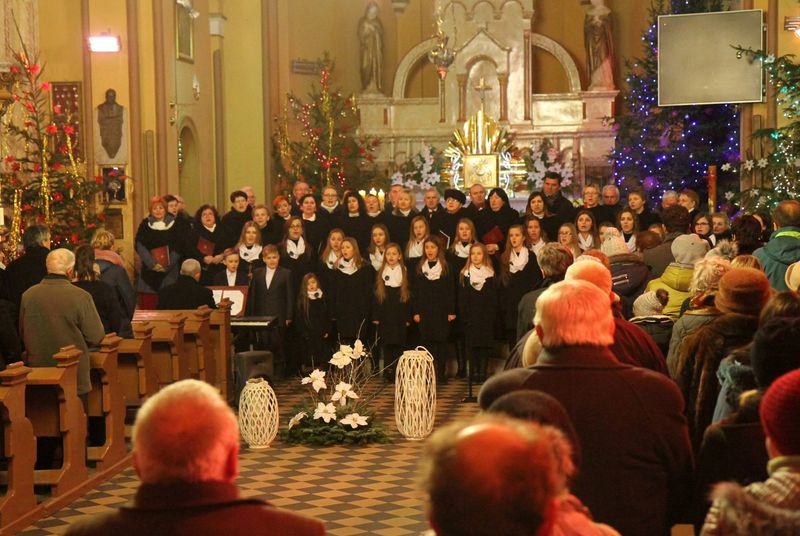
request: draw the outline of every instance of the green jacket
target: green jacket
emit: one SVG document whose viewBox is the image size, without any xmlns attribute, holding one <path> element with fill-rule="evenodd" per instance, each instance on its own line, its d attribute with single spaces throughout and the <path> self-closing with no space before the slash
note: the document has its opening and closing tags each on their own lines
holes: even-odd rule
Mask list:
<svg viewBox="0 0 800 536">
<path fill-rule="evenodd" d="M 756 250 L 753 254 L 761 261 L 772 288 L 778 291 L 788 290 L 785 281 L 785 274 L 788 266 L 800 260 L 800 227 L 782 227 L 772 233 L 769 241 L 762 247 Z"/>
</svg>

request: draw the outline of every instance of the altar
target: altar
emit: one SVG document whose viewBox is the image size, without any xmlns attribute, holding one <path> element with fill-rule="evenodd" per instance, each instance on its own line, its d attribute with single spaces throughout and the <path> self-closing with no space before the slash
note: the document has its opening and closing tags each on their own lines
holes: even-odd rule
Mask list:
<svg viewBox="0 0 800 536">
<path fill-rule="evenodd" d="M 619 91 L 611 87 L 598 87 L 593 82 L 588 89 L 582 88 L 580 75 L 574 59 L 559 43 L 548 37 L 531 31 L 535 15 L 534 0 L 462 0 L 457 2 L 442 2 L 439 12 L 440 35 L 424 40 L 409 50 L 396 66 L 389 96 L 371 88 L 357 97 L 362 133 L 382 139 L 376 155 L 376 163 L 389 169 L 389 175 L 399 165 L 420 151 L 425 143 L 443 151 L 457 130 L 481 108 L 511 134 L 516 147 L 530 146 L 546 139 L 571 159 L 576 192 L 587 181 L 596 183 L 608 181 L 610 168 L 607 156 L 613 148 L 615 136 L 606 119 L 614 116 L 614 101 Z M 413 72 L 429 61 L 429 52 L 441 42 L 444 34 L 454 54 L 451 65 L 445 67 L 438 85 L 438 97 L 409 98 L 406 87 Z M 533 78 L 541 75 L 533 69 L 532 54 L 535 49 L 541 49 L 555 57 L 566 75 L 569 90 L 563 93 L 533 94 Z"/>
</svg>

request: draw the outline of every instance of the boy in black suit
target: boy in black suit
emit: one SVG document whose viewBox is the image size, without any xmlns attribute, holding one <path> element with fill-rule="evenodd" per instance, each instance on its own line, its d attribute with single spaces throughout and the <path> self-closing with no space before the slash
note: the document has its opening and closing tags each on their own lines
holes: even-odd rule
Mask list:
<svg viewBox="0 0 800 536">
<path fill-rule="evenodd" d="M 266 266 L 254 270 L 248 297 L 248 315 L 255 316 L 276 316 L 275 326 L 259 334 L 257 346 L 261 349 L 266 349 L 273 352 L 280 361 L 285 359 L 284 344 L 287 327 L 291 324 L 294 314 L 295 295 L 292 283 L 290 270 L 280 266 L 278 249 L 273 245 L 266 245 L 262 251 L 262 258 Z M 294 372 L 290 366 L 288 372 Z"/>
<path fill-rule="evenodd" d="M 248 286 L 249 283 L 247 273 L 238 271 L 239 263 L 239 255 L 237 251 L 232 251 L 225 256 L 223 261 L 226 267 L 226 270 L 216 273 L 213 280 L 214 286 Z"/>
</svg>

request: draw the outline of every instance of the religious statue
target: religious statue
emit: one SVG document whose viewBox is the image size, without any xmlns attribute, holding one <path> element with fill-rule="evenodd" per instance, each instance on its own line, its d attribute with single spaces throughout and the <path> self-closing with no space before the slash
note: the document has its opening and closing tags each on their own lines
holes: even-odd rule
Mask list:
<svg viewBox="0 0 800 536">
<path fill-rule="evenodd" d="M 611 11 L 605 4 L 604 0 L 589 0 L 584 23 L 584 34 L 587 59 L 587 67 L 589 79 L 589 90 L 605 89 L 610 90 L 614 89 L 613 71 L 614 51 L 610 15 Z"/>
<path fill-rule="evenodd" d="M 381 79 L 383 56 L 383 27 L 381 22 L 378 18 L 378 4 L 372 0 L 368 5 L 364 16 L 358 22 L 358 35 L 360 46 L 360 71 L 363 91 L 367 93 L 382 93 L 382 83 Z"/>
<path fill-rule="evenodd" d="M 124 164 L 127 160 L 127 152 L 125 128 L 126 124 L 126 109 L 116 102 L 116 90 L 108 89 L 105 94 L 105 101 L 96 107 L 96 119 L 98 127 L 99 137 L 95 146 L 97 164 Z"/>
</svg>

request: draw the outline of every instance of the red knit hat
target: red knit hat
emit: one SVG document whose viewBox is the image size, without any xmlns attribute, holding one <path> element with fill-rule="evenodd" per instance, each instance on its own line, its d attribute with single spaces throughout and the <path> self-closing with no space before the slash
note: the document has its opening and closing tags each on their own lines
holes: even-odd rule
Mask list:
<svg viewBox="0 0 800 536">
<path fill-rule="evenodd" d="M 761 310 L 770 298 L 772 293 L 769 281 L 762 271 L 752 268 L 732 268 L 719 279 L 719 288 L 715 300 L 716 307 L 724 313 L 738 313 L 755 316 L 760 314 Z"/>
<path fill-rule="evenodd" d="M 771 440 L 776 449 L 783 455 L 800 455 L 800 368 L 782 376 L 773 382 L 764 395 L 760 404 L 760 418 L 766 434 Z"/>
</svg>

